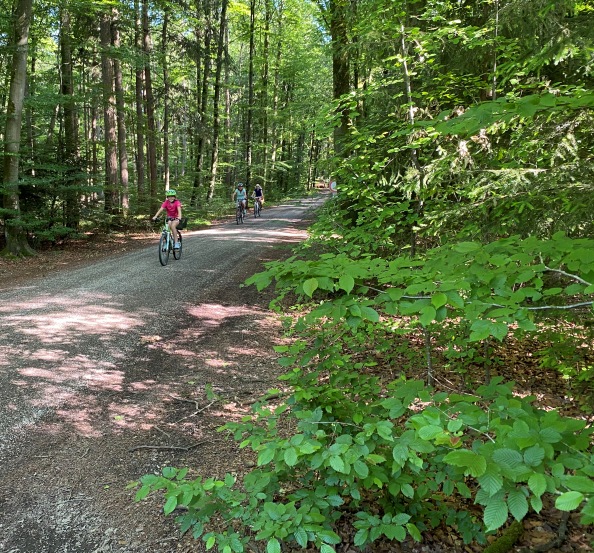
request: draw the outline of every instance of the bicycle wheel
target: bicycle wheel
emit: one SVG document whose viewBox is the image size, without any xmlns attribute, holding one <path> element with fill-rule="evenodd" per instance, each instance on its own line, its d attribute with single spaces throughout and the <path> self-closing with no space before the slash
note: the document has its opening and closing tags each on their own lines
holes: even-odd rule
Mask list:
<svg viewBox="0 0 594 553">
<path fill-rule="evenodd" d="M 178 260 L 181 258 L 182 252 L 182 237 L 181 233 L 178 232 L 179 249 L 173 249 L 173 255 L 174 259 Z"/>
<path fill-rule="evenodd" d="M 256 201 L 254 207 L 254 217 L 259 217 L 261 209 L 260 204 L 258 201 Z"/>
<path fill-rule="evenodd" d="M 236 224 L 238 225 L 240 224 L 241 214 L 241 209 L 239 208 L 237 208 L 236 213 Z"/>
<path fill-rule="evenodd" d="M 169 257 L 170 246 L 168 238 L 168 233 L 164 232 L 161 235 L 159 243 L 159 260 L 162 266 L 167 265 Z"/>
</svg>

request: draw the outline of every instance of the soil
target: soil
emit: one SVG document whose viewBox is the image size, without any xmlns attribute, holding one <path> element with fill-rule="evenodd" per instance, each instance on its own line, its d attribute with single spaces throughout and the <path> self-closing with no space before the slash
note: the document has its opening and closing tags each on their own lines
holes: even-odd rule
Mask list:
<svg viewBox="0 0 594 553">
<path fill-rule="evenodd" d="M 179 336 L 179 341 L 200 367 L 199 375 L 187 363 L 167 367 L 167 378 L 154 375 L 150 385 L 141 367 L 131 369 L 139 386 L 154 386 L 149 397 L 153 404 L 139 403 L 138 395 L 109 384 L 99 388 L 94 405 L 81 405 L 78 412 L 72 411 L 74 432 L 67 432 L 57 419 L 69 416 L 65 412 L 47 415 L 42 425 L 23 429 L 23 449 L 2 477 L 0 491 L 0 551 L 7 553 L 184 553 L 204 551 L 204 544 L 180 533 L 172 518 L 162 515 L 163 497 L 156 494 L 139 503 L 133 500 L 135 489 L 126 487 L 146 473 L 159 473 L 164 466 L 191 467 L 191 474 L 222 477 L 228 472 L 241 475 L 252 467 L 255 459 L 218 431 L 222 424 L 248 414 L 254 401 L 267 390 L 278 386 L 277 376 L 285 370 L 277 364 L 273 346 L 285 342 L 279 318 L 264 308 L 272 296 L 265 291 L 247 313 L 240 313 L 235 322 L 212 325 L 207 341 L 193 350 L 189 344 L 198 342 L 197 337 Z M 120 252 L 137 250 L 155 242 L 155 235 L 141 234 L 94 238 L 39 252 L 35 258 L 0 262 L 0 281 L 12 287 L 24 286 L 38 278 L 82 267 Z M 418 545 L 378 544 L 374 551 L 437 553 L 476 553 L 482 548 L 464 545 L 459 538 L 443 529 L 436 532 Z M 539 516 L 529 516 L 524 522 L 525 533 L 518 546 L 534 552 L 555 540 L 562 523 L 560 514 L 550 510 Z M 590 552 L 594 536 L 571 516 L 563 543 L 547 550 L 553 553 Z M 236 287 L 222 286 L 212 292 L 214 302 L 233 313 L 245 308 L 245 293 Z M 237 345 L 228 325 L 249 325 L 249 338 Z M 261 269 L 261 260 L 251 259 L 242 264 L 242 277 L 246 278 Z M 268 250 L 267 260 L 287 257 L 287 249 Z M 346 541 L 337 551 L 352 553 L 356 550 Z M 145 336 L 144 340 L 160 343 L 160 336 Z"/>
</svg>

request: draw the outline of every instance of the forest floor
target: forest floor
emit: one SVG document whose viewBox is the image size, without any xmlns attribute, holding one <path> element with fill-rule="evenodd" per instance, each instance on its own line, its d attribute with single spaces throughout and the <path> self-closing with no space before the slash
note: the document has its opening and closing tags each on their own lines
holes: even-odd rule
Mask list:
<svg viewBox="0 0 594 553">
<path fill-rule="evenodd" d="M 153 430 L 154 443 L 163 447 L 142 451 L 133 432 L 102 440 L 100 450 L 84 439 L 73 440 L 73 448 L 81 454 L 64 458 L 69 473 L 79 475 L 76 486 L 68 485 L 66 502 L 85 501 L 85 485 L 104 487 L 99 507 L 111 513 L 113 528 L 106 528 L 104 542 L 94 549 L 82 548 L 39 547 L 39 551 L 90 553 L 124 552 L 179 553 L 204 550 L 203 544 L 192 540 L 190 536 L 181 537 L 171 518 L 162 516 L 162 498 L 153 495 L 140 504 L 132 502 L 133 491 L 125 490 L 125 483 L 138 478 L 138 470 L 151 466 L 156 470 L 165 465 L 181 466 L 188 465 L 220 478 L 227 472 L 242 473 L 254 464 L 248 453 L 224 439 L 216 430 L 228 417 L 247 412 L 258 393 L 276 385 L 276 377 L 285 371 L 276 362 L 272 346 L 283 342 L 282 328 L 276 316 L 266 314 L 258 328 L 257 342 L 260 355 L 255 363 L 254 388 L 244 395 L 215 406 L 205 398 L 196 398 L 187 386 L 187 394 L 169 397 L 167 419 Z M 106 237 L 65 244 L 61 247 L 39 252 L 36 257 L 17 261 L 0 260 L 0 281 L 3 287 L 24 286 L 33 279 L 84 266 L 118 253 L 146 247 L 156 243 L 155 234 L 139 233 Z M 523 521 L 524 533 L 511 552 L 585 553 L 593 551 L 594 529 L 579 526 L 579 517 L 572 514 L 567 521 L 549 505 L 540 514 L 532 513 Z M 501 366 L 494 372 L 517 382 L 518 393 L 535 394 L 551 408 L 558 408 L 570 415 L 585 417 L 567 389 L 567 381 L 543 370 L 523 348 L 530 345 L 511 345 Z M 367 552 L 420 553 L 479 553 L 483 548 L 476 545 L 465 545 L 459 536 L 444 527 L 424 536 L 422 544 L 379 543 Z M 209 347 L 228 347 L 229 338 L 223 330 L 211 332 Z M 226 297 L 217 297 L 217 304 L 234 305 L 241 300 L 237 289 L 227 288 Z M 201 438 L 196 449 L 167 448 L 167 443 L 194 443 L 199 433 Z M 47 470 L 52 463 L 40 454 L 34 475 Z M 245 279 L 261 268 L 258 262 L 247 262 L 243 269 Z M 336 550 L 342 553 L 354 553 L 356 549 L 345 534 L 346 541 Z M 466 379 L 481 381 L 480 368 L 469 368 Z M 6 552 L 30 552 L 24 538 L 22 549 L 15 547 Z M 27 465 L 29 477 L 35 467 L 35 462 L 29 459 Z M 437 372 L 436 376 L 450 382 L 451 375 Z M 286 257 L 287 250 L 278 249 L 276 257 Z M 31 494 L 39 493 L 32 478 Z M 14 473 L 14 479 L 27 476 Z M 260 306 L 267 305 L 264 295 Z M 145 453 L 150 459 L 139 460 Z M 44 451 L 41 442 L 37 450 Z M 195 428 L 199 420 L 200 432 Z M 105 436 L 111 433 L 106 427 Z"/>
</svg>

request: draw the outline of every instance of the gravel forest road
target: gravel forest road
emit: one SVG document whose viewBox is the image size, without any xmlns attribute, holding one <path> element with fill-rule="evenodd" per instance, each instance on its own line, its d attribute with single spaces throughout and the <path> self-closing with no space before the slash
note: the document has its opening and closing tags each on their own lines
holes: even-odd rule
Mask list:
<svg viewBox="0 0 594 553">
<path fill-rule="evenodd" d="M 247 462 L 234 444 L 215 431 L 225 421 L 243 416 L 257 396 L 276 384 L 277 368 L 273 346 L 282 340 L 278 322 L 267 309 L 269 296 L 240 286 L 246 277 L 261 269 L 264 261 L 288 256 L 288 248 L 305 237 L 306 219 L 326 198 L 322 195 L 264 210 L 261 218 L 248 217 L 243 226 L 227 221 L 207 230 L 185 233 L 182 259 L 160 267 L 156 245 L 121 255 L 110 256 L 96 263 L 27 281 L 25 285 L 0 289 L 0 550 L 4 553 L 77 553 L 202 551 L 202 543 L 178 535 L 170 518 L 163 517 L 161 497 L 153 496 L 137 504 L 126 484 L 167 465 L 188 466 L 209 476 L 244 470 Z"/>
</svg>

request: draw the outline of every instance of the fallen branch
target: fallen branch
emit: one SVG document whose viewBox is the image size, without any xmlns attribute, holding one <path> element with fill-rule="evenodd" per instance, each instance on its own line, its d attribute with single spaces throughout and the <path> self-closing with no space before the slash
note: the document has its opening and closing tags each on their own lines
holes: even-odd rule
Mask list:
<svg viewBox="0 0 594 553">
<path fill-rule="evenodd" d="M 175 450 L 188 451 L 197 447 L 207 442 L 206 441 L 202 441 L 197 443 L 190 446 L 170 446 L 148 445 L 140 445 L 129 449 L 130 453 L 141 449 L 166 450 Z"/>
<path fill-rule="evenodd" d="M 189 415 L 178 420 L 171 424 L 177 424 L 202 412 L 207 409 L 211 406 L 218 401 L 218 399 L 213 401 L 206 406 Z"/>
</svg>

